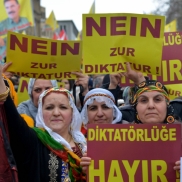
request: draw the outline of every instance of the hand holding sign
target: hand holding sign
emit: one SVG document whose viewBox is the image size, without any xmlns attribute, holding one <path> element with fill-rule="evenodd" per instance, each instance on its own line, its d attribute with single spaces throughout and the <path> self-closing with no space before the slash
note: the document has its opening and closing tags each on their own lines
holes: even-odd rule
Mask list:
<svg viewBox="0 0 182 182">
<path fill-rule="evenodd" d="M 7 89 L 6 88 L 2 74 L 3 72 L 3 67 L 4 66 L 0 65 L 0 95 L 3 95 L 4 91 L 5 93 Z"/>
<path fill-rule="evenodd" d="M 176 161 L 175 163 L 174 170 L 180 170 L 180 161 Z"/>
<path fill-rule="evenodd" d="M 11 66 L 12 62 L 8 62 L 10 63 L 6 63 L 5 66 L 4 64 L 2 70 L 4 75 L 9 79 L 10 78 L 13 76 L 13 73 L 7 71 L 7 69 Z"/>
<path fill-rule="evenodd" d="M 81 164 L 82 168 L 82 169 L 84 173 L 87 173 L 87 170 L 89 166 L 91 163 L 91 158 L 89 157 L 87 157 L 87 153 L 83 154 L 83 157 L 81 159 L 80 166 Z"/>
</svg>

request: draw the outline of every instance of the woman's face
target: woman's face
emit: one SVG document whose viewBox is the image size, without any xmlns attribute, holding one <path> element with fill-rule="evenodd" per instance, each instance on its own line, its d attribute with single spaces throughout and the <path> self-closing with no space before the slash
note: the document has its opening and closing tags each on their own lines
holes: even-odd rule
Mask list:
<svg viewBox="0 0 182 182">
<path fill-rule="evenodd" d="M 37 79 L 36 81 L 35 79 L 34 85 L 32 91 L 32 99 L 35 106 L 36 107 L 38 107 L 38 100 L 41 93 L 46 90 L 53 87 L 53 86 L 50 80 Z"/>
<path fill-rule="evenodd" d="M 88 121 L 88 123 L 101 124 L 108 124 L 112 123 L 113 119 L 113 109 L 108 107 L 105 103 L 106 102 L 98 102 L 94 100 L 94 102 L 90 105 L 87 107 Z"/>
<path fill-rule="evenodd" d="M 155 91 L 150 91 L 152 92 L 145 92 L 139 96 L 138 101 L 138 103 L 136 109 L 137 110 L 140 121 L 144 124 L 147 123 L 155 124 L 156 123 L 163 123 L 166 117 L 167 113 L 167 104 L 164 96 L 159 92 Z"/>
<path fill-rule="evenodd" d="M 66 79 L 62 79 L 64 80 L 60 81 L 64 83 L 64 88 L 68 90 L 70 90 L 70 85 L 68 80 Z"/>
<path fill-rule="evenodd" d="M 69 127 L 72 120 L 72 109 L 69 103 L 69 101 L 66 95 L 59 93 L 52 92 L 44 98 L 43 106 L 42 107 L 43 117 L 45 125 L 51 129 L 55 132 L 61 135 L 65 132 L 69 131 Z"/>
</svg>

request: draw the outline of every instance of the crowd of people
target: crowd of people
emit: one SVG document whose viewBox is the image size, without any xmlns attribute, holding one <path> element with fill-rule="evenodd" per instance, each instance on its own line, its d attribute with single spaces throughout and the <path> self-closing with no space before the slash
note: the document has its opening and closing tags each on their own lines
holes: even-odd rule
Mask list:
<svg viewBox="0 0 182 182">
<path fill-rule="evenodd" d="M 59 80 L 50 80 L 30 78 L 28 85 L 28 91 L 29 99 L 18 104 L 18 98 L 17 93 L 19 85 L 19 76 L 7 71 L 7 69 L 13 63 L 7 63 L 4 65 L 0 65 L 0 182 L 64 182 L 83 182 L 87 180 L 88 168 L 91 163 L 91 157 L 87 155 L 87 129 L 90 124 L 112 124 L 111 126 L 118 124 L 172 124 L 177 123 L 181 124 L 182 114 L 182 110 L 181 97 L 171 101 L 169 97 L 168 91 L 164 85 L 156 80 L 150 80 L 141 73 L 131 69 L 130 64 L 126 62 L 126 72 L 113 74 L 101 75 L 86 75 L 81 72 L 71 72 L 76 76 L 76 80 L 69 80 L 65 79 Z M 0 61 L 5 56 L 7 39 L 6 36 L 8 30 L 20 32 L 31 26 L 31 22 L 28 18 L 21 15 L 20 10 L 20 2 L 17 0 L 4 0 L 3 4 L 8 18 L 3 19 L 0 24 Z M 120 83 L 122 77 L 126 77 L 133 82 L 133 86 L 122 87 L 122 83 Z M 174 170 L 180 171 L 180 160 L 174 161 Z M 59 86 L 61 82 L 63 86 Z"/>
<path fill-rule="evenodd" d="M 23 102 L 18 105 L 15 102 L 12 93 L 13 84 L 8 84 L 14 75 L 6 71 L 8 65 L 0 66 L 0 100 L 3 104 L 7 122 L 10 140 L 10 145 L 16 164 L 18 171 L 18 177 L 20 182 L 31 181 L 41 182 L 56 181 L 86 181 L 87 173 L 87 169 L 92 159 L 87 154 L 87 126 L 90 124 L 166 124 L 181 123 L 180 115 L 176 111 L 175 105 L 170 101 L 167 89 L 164 85 L 156 80 L 150 80 L 145 78 L 142 73 L 132 70 L 129 63 L 126 63 L 126 72 L 124 73 L 96 76 L 92 76 L 85 75 L 81 72 L 72 72 L 77 76 L 77 80 L 64 80 L 66 88 L 58 87 L 59 80 L 44 80 L 31 78 L 28 85 L 29 100 Z M 133 87 L 129 87 L 121 88 L 120 81 L 123 76 L 127 77 L 134 82 Z M 174 161 L 174 170 L 180 170 L 180 161 Z M 124 105 L 117 105 L 119 99 L 124 99 Z"/>
</svg>

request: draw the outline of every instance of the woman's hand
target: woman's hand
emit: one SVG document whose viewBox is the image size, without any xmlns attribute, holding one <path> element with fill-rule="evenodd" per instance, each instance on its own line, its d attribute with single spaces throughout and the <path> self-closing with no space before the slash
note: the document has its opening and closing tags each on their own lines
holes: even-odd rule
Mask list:
<svg viewBox="0 0 182 182">
<path fill-rule="evenodd" d="M 84 97 L 89 90 L 88 87 L 88 82 L 89 78 L 88 75 L 84 75 L 82 72 L 82 71 L 78 72 L 72 72 L 72 74 L 77 76 L 77 79 L 75 81 L 75 85 L 80 86 L 78 85 L 82 85 L 84 91 L 83 92 L 82 94 Z"/>
<path fill-rule="evenodd" d="M 2 74 L 3 74 L 3 67 L 0 63 L 0 94 L 3 94 L 6 90 L 6 88 Z"/>
<path fill-rule="evenodd" d="M 9 72 L 7 72 L 7 69 L 11 66 L 12 62 L 11 62 L 4 64 L 2 70 L 3 74 L 9 79 L 13 76 L 13 73 Z"/>
<path fill-rule="evenodd" d="M 142 82 L 145 81 L 145 78 L 142 73 L 131 69 L 130 63 L 127 62 L 126 65 L 126 72 L 122 74 L 125 76 L 129 79 L 133 81 L 136 85 L 138 85 Z"/>
<path fill-rule="evenodd" d="M 179 170 L 180 172 L 180 161 L 176 161 L 175 164 L 174 168 L 172 169 L 176 170 Z"/>
<path fill-rule="evenodd" d="M 81 159 L 80 166 L 81 164 L 82 170 L 85 174 L 86 172 L 87 174 L 87 170 L 91 162 L 91 158 L 89 157 L 87 157 L 87 153 L 83 154 L 83 157 Z"/>
</svg>

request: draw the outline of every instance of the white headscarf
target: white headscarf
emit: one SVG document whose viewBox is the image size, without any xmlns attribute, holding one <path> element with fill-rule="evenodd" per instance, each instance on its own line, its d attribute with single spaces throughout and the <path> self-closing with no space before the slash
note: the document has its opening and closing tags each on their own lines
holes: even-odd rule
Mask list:
<svg viewBox="0 0 182 182">
<path fill-rule="evenodd" d="M 81 114 L 82 120 L 85 126 L 87 125 L 88 121 L 87 106 L 93 103 L 95 99 L 98 102 L 105 102 L 105 103 L 108 107 L 113 108 L 113 113 L 114 121 L 113 119 L 112 124 L 114 124 L 121 121 L 122 117 L 122 113 L 121 112 L 115 104 L 115 99 L 112 93 L 109 91 L 105 89 L 100 88 L 97 88 L 93 89 L 87 93 L 84 99 L 84 105 L 82 109 Z"/>
<path fill-rule="evenodd" d="M 62 88 L 55 88 L 55 87 L 45 91 L 39 96 L 38 111 L 37 115 L 36 116 L 36 127 L 43 128 L 48 132 L 53 139 L 62 144 L 69 149 L 72 150 L 70 144 L 61 136 L 45 125 L 43 117 L 42 108 L 42 103 L 43 99 L 48 93 L 53 92 L 60 92 L 65 93 L 68 95 L 69 103 L 73 110 L 73 115 L 70 127 L 70 133 L 73 138 L 73 140 L 77 143 L 81 145 L 82 153 L 85 153 L 86 151 L 86 141 L 84 135 L 80 132 L 82 123 L 81 116 L 79 112 L 74 103 L 73 97 L 71 93 L 66 89 Z"/>
</svg>

